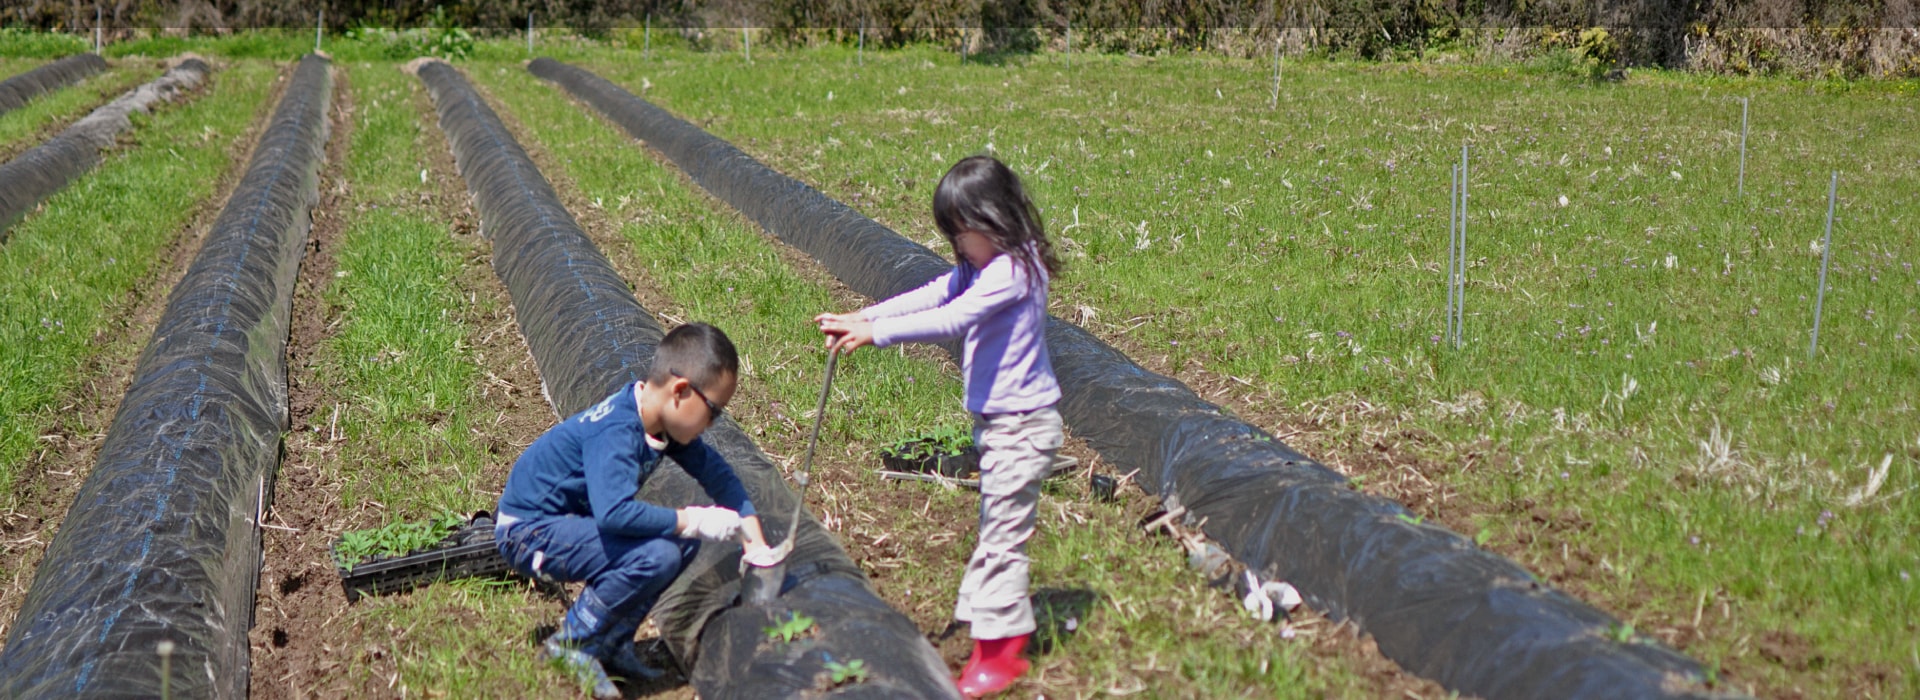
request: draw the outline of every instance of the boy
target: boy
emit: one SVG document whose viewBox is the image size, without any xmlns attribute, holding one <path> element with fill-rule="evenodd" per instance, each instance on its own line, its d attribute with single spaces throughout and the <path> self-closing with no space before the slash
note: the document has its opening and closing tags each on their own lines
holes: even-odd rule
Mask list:
<svg viewBox="0 0 1920 700">
<path fill-rule="evenodd" d="M 501 554 L 520 573 L 549 581 L 586 581 L 586 587 L 567 612 L 558 631 L 543 642 L 542 658 L 561 661 L 598 698 L 620 698 L 606 671 L 633 680 L 651 679 L 662 673 L 641 663 L 632 648 L 638 626 L 702 541 L 725 542 L 742 535 L 748 562 L 770 555 L 748 494 L 727 462 L 698 436 L 719 418 L 738 387 L 738 358 L 726 334 L 708 324 L 695 323 L 677 327 L 659 343 L 647 380 L 629 384 L 597 404 L 546 431 L 514 464 L 499 503 L 495 538 Z M 717 505 L 673 509 L 636 500 L 637 493 L 665 456 L 693 476 Z"/>
</svg>

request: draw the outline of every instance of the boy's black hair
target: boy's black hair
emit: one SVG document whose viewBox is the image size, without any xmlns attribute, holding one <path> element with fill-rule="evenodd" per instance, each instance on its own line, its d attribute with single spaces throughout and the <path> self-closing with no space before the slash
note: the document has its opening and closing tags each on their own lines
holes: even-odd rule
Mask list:
<svg viewBox="0 0 1920 700">
<path fill-rule="evenodd" d="M 724 332 L 705 322 L 693 322 L 674 328 L 658 344 L 647 380 L 650 384 L 667 383 L 676 375 L 687 379 L 697 387 L 704 389 L 711 387 L 724 376 L 738 377 L 739 363 L 736 348 Z"/>
<path fill-rule="evenodd" d="M 1016 174 L 1004 164 L 991 156 L 976 155 L 960 160 L 943 176 L 936 189 L 933 203 L 935 223 L 951 245 L 962 231 L 971 230 L 987 236 L 998 250 L 1025 266 L 1031 277 L 1038 279 L 1041 267 L 1050 275 L 1057 274 L 1061 267 L 1046 236 L 1038 210 L 1029 198 Z M 956 245 L 955 256 L 961 258 Z"/>
</svg>

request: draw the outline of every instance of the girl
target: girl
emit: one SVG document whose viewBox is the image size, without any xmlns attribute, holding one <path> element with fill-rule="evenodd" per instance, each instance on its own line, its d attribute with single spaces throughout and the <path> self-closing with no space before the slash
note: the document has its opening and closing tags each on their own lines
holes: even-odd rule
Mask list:
<svg viewBox="0 0 1920 700">
<path fill-rule="evenodd" d="M 1022 653 L 1036 626 L 1028 596 L 1030 562 L 1024 547 L 1033 534 L 1040 486 L 1063 439 L 1061 418 L 1054 407 L 1061 398 L 1044 337 L 1049 279 L 1059 268 L 1037 212 L 1014 172 L 990 156 L 972 156 L 959 162 L 939 181 L 933 201 L 936 224 L 955 251 L 956 267 L 920 288 L 850 314 L 823 313 L 815 318 L 831 350 L 849 351 L 867 345 L 883 347 L 902 342 L 940 342 L 964 335 L 963 371 L 966 408 L 974 414 L 974 440 L 981 453 L 981 503 L 978 541 L 962 578 L 954 618 L 970 624 L 975 647 L 958 680 L 959 690 L 974 698 L 1004 690 L 1029 669 Z"/>
</svg>

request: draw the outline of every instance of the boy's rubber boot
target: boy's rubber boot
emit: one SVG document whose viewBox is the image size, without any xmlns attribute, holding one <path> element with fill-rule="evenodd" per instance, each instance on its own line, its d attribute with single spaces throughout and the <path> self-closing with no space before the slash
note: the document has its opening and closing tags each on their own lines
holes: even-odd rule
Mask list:
<svg viewBox="0 0 1920 700">
<path fill-rule="evenodd" d="M 634 637 L 645 611 L 640 615 L 625 619 L 609 627 L 597 644 L 604 653 L 601 660 L 604 669 L 611 674 L 632 683 L 652 681 L 665 675 L 665 671 L 650 665 L 641 660 L 635 650 Z"/>
<path fill-rule="evenodd" d="M 1029 670 L 1030 664 L 1023 656 L 1025 646 L 1031 637 L 1030 633 L 1008 638 L 989 640 L 976 640 L 975 656 L 962 671 L 958 683 L 958 688 L 965 697 L 979 698 L 1005 690 Z"/>
<path fill-rule="evenodd" d="M 599 658 L 603 651 L 596 642 L 601 635 L 609 612 L 590 588 L 585 590 L 569 609 L 559 630 L 542 642 L 541 658 L 545 660 L 557 662 L 568 670 L 582 686 L 588 688 L 595 700 L 617 700 L 623 696 L 608 676 Z"/>
</svg>

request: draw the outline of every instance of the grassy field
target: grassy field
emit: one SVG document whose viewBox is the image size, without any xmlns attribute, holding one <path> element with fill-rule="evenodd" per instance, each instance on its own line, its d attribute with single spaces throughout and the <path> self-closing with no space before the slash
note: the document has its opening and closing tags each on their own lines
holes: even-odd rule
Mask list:
<svg viewBox="0 0 1920 700">
<path fill-rule="evenodd" d="M 0 115 L 0 158 L 6 158 L 35 146 L 41 138 L 83 116 L 94 108 L 115 98 L 126 91 L 160 75 L 161 69 L 151 62 L 129 61 L 50 94 L 44 94 L 22 107 Z"/>
<path fill-rule="evenodd" d="M 958 157 L 991 150 L 1022 172 L 1068 258 L 1053 310 L 1382 494 L 1475 538 L 1712 667 L 1731 687 L 1774 697 L 1920 694 L 1920 551 L 1911 541 L 1920 471 L 1917 244 L 1909 234 L 1920 146 L 1903 136 L 1917 84 L 1742 80 L 1648 72 L 1616 85 L 1581 81 L 1551 59 L 1525 64 L 1362 64 L 1288 59 L 1276 88 L 1272 64 L 1202 57 L 1014 56 L 972 61 L 922 47 L 886 52 L 755 47 L 753 55 L 693 52 L 657 36 L 649 57 L 628 46 L 556 41 L 540 52 L 581 63 L 942 253 L 927 208 L 936 179 Z M 488 506 L 519 447 L 551 421 L 490 270 L 420 87 L 368 49 L 339 46 L 355 103 L 333 270 L 317 293 L 327 321 L 303 367 L 288 469 L 324 484 L 300 540 L 320 549 L 341 530 Z M 705 319 L 725 327 L 744 351 L 745 383 L 732 412 L 775 459 L 797 468 L 821 367 L 810 315 L 864 303 L 518 64 L 514 42 L 482 42 L 461 66 L 491 97 L 647 307 L 666 323 Z M 1 251 L 0 350 L 0 500 L 31 456 L 109 303 L 144 275 L 146 256 L 226 163 L 202 160 L 261 108 L 278 64 L 304 47 L 289 37 L 110 46 L 110 55 L 163 55 L 183 48 L 253 57 L 215 74 L 213 92 L 134 131 L 139 142 L 23 224 Z M 1075 480 L 1051 486 L 1035 548 L 1035 588 L 1094 603 L 1021 691 L 1058 696 L 1434 696 L 1438 691 L 1381 670 L 1363 643 L 1309 624 L 1304 643 L 1282 644 L 1184 566 L 1180 549 L 1132 526 L 1151 505 L 1137 490 L 1115 505 L 1095 502 Z M 841 366 L 810 506 L 835 530 L 890 603 L 938 633 L 972 534 L 969 494 L 875 480 L 876 449 L 926 426 L 964 424 L 956 372 L 938 352 L 868 351 Z M 464 583 L 353 605 L 330 601 L 286 628 L 318 635 L 326 650 L 286 662 L 348 694 L 547 695 L 566 691 L 530 659 L 528 640 L 562 605 L 518 587 Z M 1464 143 L 1473 149 L 1465 348 L 1441 345 L 1447 172 Z M 1819 353 L 1808 355 L 1827 177 L 1842 172 Z M 1744 197 L 1737 196 L 1740 96 L 1754 106 Z M 950 662 L 966 648 L 951 638 L 939 643 Z M 54 261 L 107 260 L 84 271 Z"/>
<path fill-rule="evenodd" d="M 1920 147 L 1901 133 L 1913 116 L 1914 83 L 1814 83 L 1638 73 L 1625 85 L 1592 84 L 1545 65 L 1288 63 L 1275 96 L 1272 65 L 1199 58 L 1079 57 L 1071 70 L 1056 56 L 960 64 L 955 56 L 926 50 L 868 54 L 818 50 L 733 55 L 657 53 L 584 56 L 586 65 L 937 250 L 926 202 L 940 172 L 960 156 L 991 150 L 1023 173 L 1071 261 L 1056 290 L 1056 315 L 1082 322 L 1146 364 L 1200 385 L 1225 376 L 1259 387 L 1230 404 L 1277 434 L 1307 428 L 1291 442 L 1393 496 L 1408 488 L 1398 469 L 1368 473 L 1378 450 L 1415 467 L 1415 485 L 1448 496 L 1415 507 L 1500 550 L 1763 693 L 1914 692 L 1920 680 L 1914 630 L 1920 559 L 1910 537 L 1920 433 L 1913 407 L 1920 291 L 1910 227 Z M 1465 348 L 1441 346 L 1447 170 L 1466 143 L 1473 149 Z M 1819 354 L 1807 356 L 1827 183 L 1843 171 Z M 1745 198 L 1735 195 L 1742 96 L 1754 100 Z"/>
<path fill-rule="evenodd" d="M 92 340 L 125 304 L 129 294 L 162 263 L 155 256 L 187 220 L 195 204 L 208 195 L 229 161 L 228 148 L 249 124 L 271 88 L 277 69 L 265 63 L 247 63 L 214 73 L 206 92 L 190 97 L 187 104 L 161 106 L 153 116 L 134 116 L 135 126 L 124 138 L 134 146 L 109 155 L 93 172 L 76 181 L 14 227 L 0 251 L 0 508 L 13 501 L 16 477 L 34 461 L 35 452 L 48 447 L 40 436 L 60 419 L 60 398 L 77 382 L 74 374 L 94 348 Z"/>
</svg>

